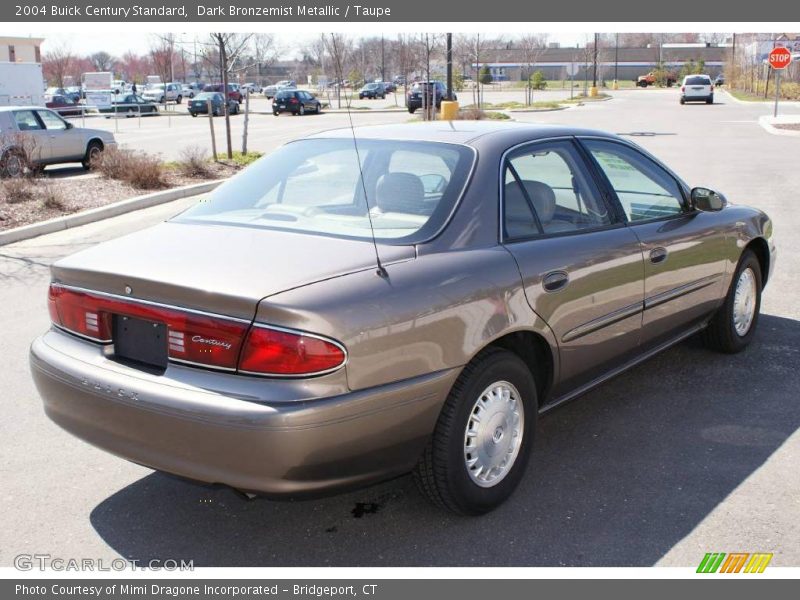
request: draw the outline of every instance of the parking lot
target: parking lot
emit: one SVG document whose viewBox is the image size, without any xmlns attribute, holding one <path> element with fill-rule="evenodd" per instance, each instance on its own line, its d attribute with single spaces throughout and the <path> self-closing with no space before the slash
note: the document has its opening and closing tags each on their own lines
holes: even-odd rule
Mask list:
<svg viewBox="0 0 800 600">
<path fill-rule="evenodd" d="M 732 356 L 715 355 L 692 338 L 540 419 L 533 459 L 517 493 L 497 511 L 480 518 L 459 518 L 439 511 L 418 494 L 409 476 L 337 497 L 299 502 L 245 501 L 229 490 L 204 487 L 130 464 L 89 446 L 60 430 L 45 417 L 27 367 L 28 344 L 49 325 L 46 297 L 49 264 L 63 255 L 164 220 L 199 198 L 188 199 L 0 248 L 0 294 L 5 413 L 0 425 L 4 448 L 0 494 L 5 525 L 0 535 L 0 566 L 11 566 L 14 555 L 44 553 L 65 558 L 193 559 L 195 566 L 563 566 L 696 566 L 706 552 L 774 552 L 773 566 L 800 566 L 800 411 L 797 404 L 800 385 L 800 283 L 795 274 L 800 263 L 798 137 L 769 135 L 758 123 L 758 116 L 771 113 L 771 104 L 743 104 L 720 92 L 714 105 L 679 105 L 677 89 L 613 91 L 613 99 L 561 111 L 514 114 L 515 120 L 588 126 L 627 135 L 662 159 L 692 185 L 705 185 L 724 192 L 730 201 L 762 207 L 773 218 L 779 251 L 777 270 L 766 288 L 757 340 L 746 352 Z M 118 129 L 118 141 L 127 146 L 177 158 L 182 147 L 208 141 L 208 119 L 164 115 L 152 118 L 121 120 L 87 119 L 87 125 Z M 350 125 L 347 113 L 332 112 L 302 117 L 251 114 L 249 148 L 265 151 L 308 132 Z M 408 113 L 353 110 L 354 125 L 406 122 Z M 235 146 L 239 144 L 243 118 L 233 117 Z M 218 146 L 223 147 L 223 119 L 216 119 Z M 373 106 L 394 103 L 388 99 L 373 101 Z M 800 113 L 796 104 L 782 110 Z"/>
</svg>

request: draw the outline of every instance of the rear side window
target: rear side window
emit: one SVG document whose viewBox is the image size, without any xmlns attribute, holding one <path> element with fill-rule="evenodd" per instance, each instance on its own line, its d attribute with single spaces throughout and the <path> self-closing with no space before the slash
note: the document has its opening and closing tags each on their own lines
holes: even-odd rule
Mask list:
<svg viewBox="0 0 800 600">
<path fill-rule="evenodd" d="M 593 184 L 584 172 L 582 160 L 577 154 L 571 142 L 553 142 L 528 147 L 513 154 L 506 162 L 504 177 L 504 224 L 506 236 L 511 239 L 527 238 L 532 236 L 565 233 L 605 226 L 612 223 L 612 217 Z"/>
<path fill-rule="evenodd" d="M 67 126 L 65 121 L 51 111 L 43 111 L 37 111 L 39 116 L 45 124 L 46 129 L 51 130 L 65 130 Z"/>
<path fill-rule="evenodd" d="M 669 173 L 646 156 L 629 146 L 618 143 L 587 139 L 584 143 L 603 171 L 615 192 L 624 210 L 629 221 L 637 221 L 669 217 L 683 212 L 683 195 L 677 182 Z"/>
<path fill-rule="evenodd" d="M 19 111 L 15 111 L 14 116 L 17 126 L 20 131 L 41 130 L 43 128 L 35 116 L 34 111 L 30 110 L 23 110 Z"/>
</svg>

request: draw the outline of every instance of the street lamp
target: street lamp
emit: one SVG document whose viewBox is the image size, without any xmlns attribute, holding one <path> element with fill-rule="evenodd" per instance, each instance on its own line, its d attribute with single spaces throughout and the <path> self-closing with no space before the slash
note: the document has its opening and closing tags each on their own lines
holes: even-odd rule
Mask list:
<svg viewBox="0 0 800 600">
<path fill-rule="evenodd" d="M 593 59 L 593 85 L 591 89 L 590 94 L 592 97 L 597 96 L 598 91 L 597 88 L 597 72 L 598 50 L 598 44 L 599 34 L 595 32 L 594 36 Z"/>
<path fill-rule="evenodd" d="M 618 60 L 619 38 L 619 34 L 615 32 L 615 63 L 613 90 L 619 90 L 618 77 Z"/>
</svg>

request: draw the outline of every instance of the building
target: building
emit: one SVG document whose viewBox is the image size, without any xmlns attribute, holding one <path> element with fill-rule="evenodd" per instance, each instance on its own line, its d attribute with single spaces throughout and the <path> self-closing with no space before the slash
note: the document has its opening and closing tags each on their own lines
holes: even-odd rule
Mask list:
<svg viewBox="0 0 800 600">
<path fill-rule="evenodd" d="M 41 44 L 44 42 L 44 38 L 21 37 L 12 37 L 0 36 L 0 62 L 25 63 L 41 63 Z"/>
<path fill-rule="evenodd" d="M 617 80 L 634 80 L 652 70 L 660 63 L 670 70 L 678 71 L 689 62 L 704 61 L 704 71 L 713 77 L 722 72 L 726 58 L 731 51 L 728 45 L 690 44 L 664 44 L 640 48 L 606 47 L 598 49 L 598 80 L 605 81 Z M 480 67 L 488 66 L 495 81 L 516 81 L 523 80 L 535 71 L 541 71 L 546 79 L 553 80 L 569 79 L 568 65 L 575 64 L 577 69 L 575 79 L 591 78 L 593 73 L 593 48 L 546 47 L 540 50 L 533 66 L 529 66 L 522 48 L 513 47 L 485 50 L 481 59 Z M 473 62 L 473 69 L 478 66 Z"/>
</svg>

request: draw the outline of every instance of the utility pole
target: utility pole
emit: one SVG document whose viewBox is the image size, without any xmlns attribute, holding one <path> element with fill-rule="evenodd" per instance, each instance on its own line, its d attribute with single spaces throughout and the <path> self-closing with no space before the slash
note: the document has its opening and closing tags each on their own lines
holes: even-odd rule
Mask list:
<svg viewBox="0 0 800 600">
<path fill-rule="evenodd" d="M 614 79 L 614 83 L 613 87 L 615 90 L 619 88 L 618 81 L 618 61 L 619 39 L 619 33 L 615 33 L 615 62 Z"/>
<path fill-rule="evenodd" d="M 595 32 L 594 36 L 593 59 L 593 84 L 591 92 L 591 96 L 597 96 L 597 73 L 598 51 L 598 44 L 599 34 Z"/>
<path fill-rule="evenodd" d="M 446 33 L 446 64 L 447 86 L 447 100 L 452 102 L 453 96 L 453 83 L 452 60 L 452 33 Z"/>
<path fill-rule="evenodd" d="M 381 80 L 385 82 L 386 81 L 385 72 L 385 43 L 384 36 L 382 33 L 381 38 Z"/>
</svg>

